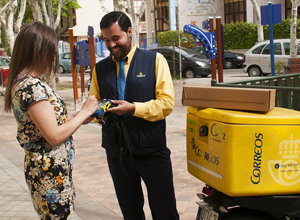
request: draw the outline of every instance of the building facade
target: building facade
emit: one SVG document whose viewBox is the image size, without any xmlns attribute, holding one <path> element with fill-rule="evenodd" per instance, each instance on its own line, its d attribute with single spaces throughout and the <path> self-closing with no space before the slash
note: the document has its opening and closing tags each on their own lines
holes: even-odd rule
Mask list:
<svg viewBox="0 0 300 220">
<path fill-rule="evenodd" d="M 211 17 L 221 16 L 222 24 L 228 24 L 232 22 L 255 22 L 255 17 L 254 8 L 252 2 L 249 0 L 179 0 L 178 8 L 179 16 L 178 14 L 179 28 L 181 31 L 185 24 L 191 24 L 196 26 L 202 29 L 202 22 Z M 272 4 L 281 4 L 281 9 L 282 19 L 285 19 L 291 16 L 291 0 L 272 0 Z M 261 6 L 268 5 L 269 0 L 257 0 L 259 7 Z M 155 0 L 158 1 L 165 1 L 163 0 Z M 300 14 L 299 11 L 298 9 L 298 14 Z M 176 10 L 175 8 L 171 10 Z"/>
</svg>

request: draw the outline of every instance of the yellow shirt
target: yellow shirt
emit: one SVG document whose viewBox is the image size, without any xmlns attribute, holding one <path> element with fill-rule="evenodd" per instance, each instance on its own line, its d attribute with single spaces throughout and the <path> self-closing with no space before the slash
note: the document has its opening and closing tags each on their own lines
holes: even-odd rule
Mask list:
<svg viewBox="0 0 300 220">
<path fill-rule="evenodd" d="M 145 102 L 134 102 L 135 106 L 135 111 L 133 116 L 142 118 L 149 121 L 155 121 L 162 120 L 172 112 L 174 105 L 174 90 L 171 75 L 168 64 L 162 54 L 157 53 L 156 58 L 156 87 L 155 89 L 156 99 Z M 95 95 L 98 101 L 101 100 L 95 67 L 92 74 L 92 79 L 90 87 L 89 95 Z M 125 77 L 127 77 L 127 73 L 134 54 L 136 50 L 135 44 L 133 48 L 127 55 L 128 59 L 124 66 Z M 113 56 L 113 59 L 116 63 L 118 73 L 120 68 L 118 63 Z"/>
</svg>

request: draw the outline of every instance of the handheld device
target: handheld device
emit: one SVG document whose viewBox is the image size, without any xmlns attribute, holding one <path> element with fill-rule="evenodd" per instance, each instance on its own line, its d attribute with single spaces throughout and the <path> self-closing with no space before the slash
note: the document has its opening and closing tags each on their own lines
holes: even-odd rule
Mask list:
<svg viewBox="0 0 300 220">
<path fill-rule="evenodd" d="M 106 100 L 102 100 L 98 102 L 98 109 L 90 116 L 93 117 L 98 117 L 102 115 L 104 113 L 110 108 L 115 106 L 111 101 L 110 99 L 104 99 Z"/>
</svg>

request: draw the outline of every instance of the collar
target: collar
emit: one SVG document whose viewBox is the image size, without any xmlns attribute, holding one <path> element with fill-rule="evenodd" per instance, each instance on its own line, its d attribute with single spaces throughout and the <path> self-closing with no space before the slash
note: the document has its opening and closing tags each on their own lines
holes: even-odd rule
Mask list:
<svg viewBox="0 0 300 220">
<path fill-rule="evenodd" d="M 126 57 L 124 57 L 124 60 L 127 56 L 128 60 L 126 62 L 126 63 L 129 62 L 130 63 L 136 50 L 136 46 L 133 42 L 133 47 L 129 53 L 128 53 Z M 118 62 L 118 61 L 113 55 L 112 57 L 113 61 Z"/>
</svg>

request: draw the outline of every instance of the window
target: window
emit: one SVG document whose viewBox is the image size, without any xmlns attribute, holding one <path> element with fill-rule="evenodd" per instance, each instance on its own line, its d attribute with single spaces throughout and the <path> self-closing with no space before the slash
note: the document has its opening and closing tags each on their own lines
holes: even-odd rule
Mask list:
<svg viewBox="0 0 300 220">
<path fill-rule="evenodd" d="M 285 54 L 286 55 L 290 55 L 290 43 L 285 43 L 287 42 L 283 43 Z"/>
<path fill-rule="evenodd" d="M 65 59 L 72 59 L 70 57 L 70 53 L 65 53 L 67 54 L 64 54 L 62 58 Z"/>
<path fill-rule="evenodd" d="M 4 58 L 0 58 L 0 66 L 9 66 L 10 65 L 10 61 L 8 59 Z"/>
<path fill-rule="evenodd" d="M 159 32 L 167 31 L 170 29 L 169 18 L 169 5 L 168 0 L 155 0 L 155 26 L 157 34 Z"/>
<path fill-rule="evenodd" d="M 265 45 L 266 44 L 262 45 L 256 48 L 252 51 L 252 54 L 260 54 L 262 50 L 265 46 Z"/>
<path fill-rule="evenodd" d="M 281 43 L 274 43 L 274 55 L 282 55 L 282 52 Z"/>
<path fill-rule="evenodd" d="M 263 50 L 262 54 L 270 54 L 270 44 L 268 44 Z"/>
<path fill-rule="evenodd" d="M 281 43 L 274 43 L 274 55 L 282 55 Z M 270 52 L 270 44 L 268 44 L 264 49 L 262 53 L 263 54 L 268 54 L 269 56 Z"/>
<path fill-rule="evenodd" d="M 290 55 L 290 43 L 285 42 L 284 44 L 283 42 L 284 52 L 285 50 L 285 55 Z M 297 44 L 297 55 L 300 55 L 300 45 L 298 41 Z"/>
<path fill-rule="evenodd" d="M 228 24 L 232 22 L 246 22 L 246 0 L 224 0 L 225 18 L 225 23 Z"/>
</svg>

